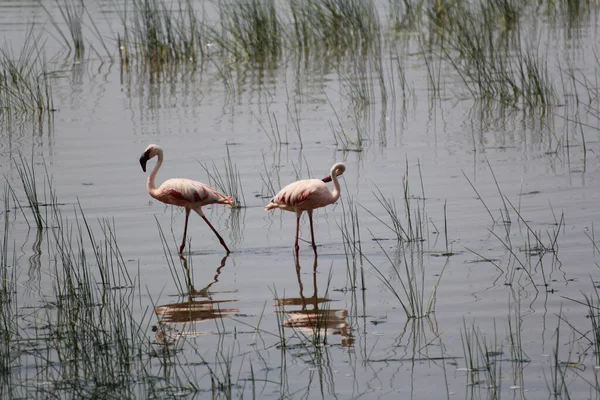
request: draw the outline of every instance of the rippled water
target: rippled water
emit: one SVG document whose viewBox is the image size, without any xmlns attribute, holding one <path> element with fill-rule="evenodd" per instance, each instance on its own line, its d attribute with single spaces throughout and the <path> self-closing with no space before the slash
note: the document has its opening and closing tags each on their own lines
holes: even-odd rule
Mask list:
<svg viewBox="0 0 600 400">
<path fill-rule="evenodd" d="M 598 273 L 598 243 L 593 229 L 600 217 L 597 99 L 578 111 L 582 124 L 568 123 L 576 114 L 561 103 L 535 111 L 476 103 L 449 66 L 440 64 L 443 90 L 432 92 L 422 50 L 414 32 L 387 38 L 402 44 L 401 59 L 391 50 L 384 55 L 387 102 L 375 88 L 374 102 L 358 112 L 352 109 L 351 70 L 330 60 L 312 59 L 305 65 L 292 58 L 274 70 L 239 66 L 233 91 L 223 79 L 218 60 L 153 77 L 142 71 L 123 71 L 119 63 L 89 52 L 84 62 L 72 64 L 44 10 L 35 2 L 1 2 L 0 29 L 6 42 L 17 50 L 30 24 L 45 33 L 44 51 L 54 73 L 52 84 L 55 112 L 43 118 L 3 113 L 0 118 L 0 170 L 22 203 L 26 202 L 16 168 L 20 156 L 33 160 L 41 191 L 48 171 L 63 214 L 74 222 L 77 205 L 98 233 L 98 218 L 114 222 L 118 245 L 129 273 L 139 281 L 134 307 L 147 336 L 153 339 L 160 324 L 177 340 L 187 377 L 201 388 L 188 396 L 206 397 L 212 390 L 205 362 L 217 368 L 219 349 L 231 357 L 234 396 L 309 398 L 397 398 L 488 397 L 486 384 L 470 385 L 464 336 L 475 326 L 502 353 L 502 395 L 523 398 L 548 398 L 555 359 L 574 363 L 562 369 L 571 398 L 597 398 L 596 358 L 584 337 L 591 329 L 582 294 L 593 295 Z M 204 208 L 207 216 L 233 251 L 228 258 L 202 219 L 192 214 L 188 232 L 191 250 L 182 262 L 175 256 L 183 231 L 184 213 L 150 198 L 138 159 L 149 143 L 162 145 L 166 156 L 156 182 L 182 176 L 210 183 L 204 166 L 224 172 L 228 152 L 240 176 L 246 206 L 238 210 L 219 205 Z M 271 176 L 276 190 L 300 177 L 323 177 L 337 160 L 347 164 L 342 180 L 342 200 L 314 214 L 319 257 L 313 258 L 307 219 L 303 219 L 298 265 L 293 254 L 295 219 L 293 213 L 263 211 L 270 194 L 265 181 Z M 16 257 L 19 306 L 37 307 L 52 293 L 53 267 L 45 234 L 40 240 L 20 210 L 13 208 L 8 219 L 10 235 L 8 254 Z M 566 59 L 593 83 L 598 66 L 593 55 L 598 24 L 594 10 L 574 29 L 549 20 L 532 23 L 558 93 Z M 439 278 L 434 313 L 427 318 L 408 319 L 385 279 L 404 298 L 401 284 L 390 263 L 396 263 L 402 277 L 406 266 L 415 268 L 426 302 Z M 400 245 L 384 223 L 391 223 L 376 193 L 393 200 L 403 224 L 407 224 L 405 189 L 410 197 L 412 224 L 423 218 L 423 241 Z M 359 274 L 355 288 L 342 226 L 349 220 L 351 203 L 357 206 L 362 257 L 356 256 Z M 111 2 L 99 2 L 88 9 L 112 48 L 122 27 Z M 353 135 L 359 125 L 368 135 L 364 151 L 341 151 L 332 132 L 342 126 Z M 556 250 L 541 256 L 531 253 L 536 234 Z M 327 341 L 311 340 L 318 319 L 326 320 Z M 411 91 L 404 97 L 399 87 L 398 64 L 402 67 Z M 278 129 L 287 144 L 275 145 L 269 134 Z M 518 335 L 524 354 L 511 353 Z M 288 349 L 280 346 L 281 334 L 292 341 Z M 52 14 L 58 17 L 56 3 L 44 2 Z M 159 232 L 159 225 L 166 237 L 167 257 Z M 99 43 L 89 30 L 85 39 Z M 192 295 L 179 297 L 182 288 Z M 187 266 L 191 285 L 185 284 Z"/>
</svg>

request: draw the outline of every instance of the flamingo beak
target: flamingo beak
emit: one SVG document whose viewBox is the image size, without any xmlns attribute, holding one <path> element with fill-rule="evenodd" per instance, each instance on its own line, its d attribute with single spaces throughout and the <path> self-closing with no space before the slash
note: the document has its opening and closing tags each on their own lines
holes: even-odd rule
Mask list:
<svg viewBox="0 0 600 400">
<path fill-rule="evenodd" d="M 327 183 L 332 181 L 332 178 L 330 174 L 322 179 L 323 182 Z M 344 173 L 336 171 L 336 176 L 340 176 Z"/>
<path fill-rule="evenodd" d="M 146 153 L 143 153 L 139 160 L 141 166 L 143 171 L 146 172 L 146 164 L 149 159 L 149 155 L 148 152 L 144 152 Z"/>
</svg>

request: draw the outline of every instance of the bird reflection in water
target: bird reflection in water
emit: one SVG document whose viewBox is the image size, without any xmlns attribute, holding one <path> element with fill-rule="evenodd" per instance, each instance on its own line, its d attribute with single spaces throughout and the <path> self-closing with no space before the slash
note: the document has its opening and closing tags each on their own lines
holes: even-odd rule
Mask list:
<svg viewBox="0 0 600 400">
<path fill-rule="evenodd" d="M 341 336 L 340 345 L 345 346 L 352 346 L 355 341 L 348 323 L 346 320 L 348 313 L 347 309 L 334 309 L 330 307 L 332 300 L 324 297 L 318 297 L 317 290 L 317 256 L 314 257 L 313 270 L 313 295 L 309 297 L 304 296 L 304 288 L 301 277 L 301 268 L 297 252 L 296 254 L 296 272 L 300 291 L 298 297 L 290 297 L 276 298 L 275 301 L 276 312 L 285 316 L 282 325 L 285 328 L 289 328 L 300 331 L 305 335 L 309 335 L 315 340 L 322 344 L 328 344 L 329 339 L 332 335 L 337 336 Z"/>
<path fill-rule="evenodd" d="M 155 311 L 158 318 L 158 324 L 152 328 L 156 333 L 156 338 L 161 342 L 168 344 L 173 343 L 175 338 L 181 336 L 194 336 L 212 333 L 214 331 L 208 331 L 196 330 L 195 323 L 214 320 L 214 319 L 227 317 L 232 314 L 240 312 L 239 308 L 230 308 L 222 307 L 223 304 L 235 302 L 239 300 L 217 300 L 213 299 L 214 292 L 210 291 L 210 288 L 219 281 L 219 277 L 226 264 L 228 256 L 226 255 L 221 261 L 212 281 L 202 289 L 198 290 L 194 288 L 191 278 L 187 260 L 184 256 L 180 256 L 184 268 L 186 272 L 185 277 L 188 288 L 188 294 L 186 300 L 180 302 L 156 306 Z M 199 297 L 206 298 L 202 300 L 195 300 Z M 177 325 L 183 325 L 179 329 Z"/>
</svg>

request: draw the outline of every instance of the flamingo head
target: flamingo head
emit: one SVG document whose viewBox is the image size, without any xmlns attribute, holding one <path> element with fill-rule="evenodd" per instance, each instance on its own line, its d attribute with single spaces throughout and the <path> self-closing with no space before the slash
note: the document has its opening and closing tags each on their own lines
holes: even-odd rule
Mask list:
<svg viewBox="0 0 600 400">
<path fill-rule="evenodd" d="M 161 150 L 161 149 L 158 145 L 154 144 L 150 144 L 141 156 L 139 160 L 141 166 L 143 171 L 146 172 L 146 164 L 148 160 L 156 156 Z"/>
<path fill-rule="evenodd" d="M 335 175 L 338 176 L 342 175 L 345 172 L 346 168 L 344 164 L 342 163 L 337 163 L 332 166 L 332 171 L 335 171 Z M 333 176 L 329 175 L 322 179 L 323 182 L 327 183 L 332 181 L 332 177 Z"/>
</svg>

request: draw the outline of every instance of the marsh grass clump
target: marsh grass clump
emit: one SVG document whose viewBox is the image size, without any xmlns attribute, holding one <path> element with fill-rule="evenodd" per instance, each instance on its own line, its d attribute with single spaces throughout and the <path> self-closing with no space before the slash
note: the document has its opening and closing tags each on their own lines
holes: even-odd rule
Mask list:
<svg viewBox="0 0 600 400">
<path fill-rule="evenodd" d="M 371 48 L 379 43 L 381 31 L 380 21 L 373 0 L 327 0 L 323 1 L 311 0 L 292 1 L 290 5 L 293 33 L 293 41 L 298 47 L 316 50 L 323 50 L 337 54 L 352 53 L 359 53 L 363 50 Z"/>
<path fill-rule="evenodd" d="M 20 352 L 19 331 L 19 308 L 17 300 L 17 288 L 16 261 L 14 254 L 12 263 L 9 263 L 9 248 L 11 239 L 9 226 L 10 200 L 10 188 L 5 184 L 4 195 L 4 215 L 2 216 L 4 224 L 3 236 L 0 245 L 0 397 L 5 398 L 10 398 L 15 391 L 13 379 L 10 378 L 14 368 L 18 366 L 18 356 Z"/>
<path fill-rule="evenodd" d="M 447 43 L 442 49 L 448 61 L 456 71 L 467 88 L 476 99 L 487 101 L 491 100 L 508 105 L 520 105 L 525 108 L 551 105 L 555 98 L 555 90 L 549 77 L 547 62 L 545 58 L 539 54 L 536 43 L 528 43 L 526 39 L 522 39 L 519 31 L 504 27 L 499 31 L 499 14 L 510 21 L 510 25 L 518 23 L 510 5 L 503 7 L 481 6 L 477 8 L 468 4 L 457 5 L 449 21 L 451 25 L 446 29 Z"/>
<path fill-rule="evenodd" d="M 583 299 L 577 299 L 570 297 L 565 297 L 569 301 L 582 306 L 586 308 L 586 317 L 589 322 L 589 326 L 585 330 L 568 320 L 568 315 L 561 313 L 561 321 L 563 321 L 586 343 L 583 353 L 586 354 L 590 353 L 593 354 L 593 360 L 596 370 L 600 364 L 600 283 L 596 280 L 591 280 L 591 284 L 593 289 L 591 293 L 582 293 Z M 557 334 L 558 336 L 560 323 L 557 328 Z M 600 384 L 596 380 L 596 385 Z"/>
<path fill-rule="evenodd" d="M 206 44 L 204 39 L 202 25 L 195 13 L 190 0 L 181 0 L 176 3 L 167 3 L 161 0 L 133 0 L 130 18 L 126 8 L 119 11 L 124 30 L 123 39 L 119 34 L 118 41 L 121 64 L 128 65 L 132 59 L 137 59 L 155 71 L 166 65 L 172 65 L 180 63 L 196 63 L 204 57 Z"/>
<path fill-rule="evenodd" d="M 363 257 L 371 267 L 375 275 L 393 295 L 398 301 L 404 311 L 407 318 L 425 318 L 429 316 L 434 312 L 437 298 L 437 290 L 439 286 L 449 260 L 447 260 L 428 294 L 426 289 L 425 274 L 424 252 L 421 243 L 409 243 L 402 248 L 401 259 L 398 257 L 392 257 L 383 247 L 378 240 L 377 243 L 389 262 L 390 267 L 387 273 L 383 271 L 381 267 L 376 265 L 372 262 L 364 254 Z"/>
<path fill-rule="evenodd" d="M 461 329 L 461 339 L 469 386 L 480 385 L 490 391 L 490 398 L 495 398 L 499 397 L 500 387 L 502 380 L 502 361 L 499 357 L 503 354 L 502 344 L 498 343 L 496 333 L 494 330 L 494 340 L 490 341 L 474 324 L 470 327 L 467 327 L 466 323 L 463 319 L 463 329 Z"/>
<path fill-rule="evenodd" d="M 83 0 L 55 0 L 63 20 L 67 27 L 71 40 L 69 40 L 57 21 L 53 17 L 51 12 L 41 3 L 40 3 L 50 18 L 50 21 L 56 29 L 71 53 L 72 50 L 74 57 L 74 61 L 79 62 L 83 60 L 85 48 L 83 33 L 83 20 L 85 8 Z"/>
<path fill-rule="evenodd" d="M 39 229 L 46 227 L 47 213 L 45 217 L 42 214 L 42 208 L 50 204 L 46 201 L 42 202 L 40 199 L 40 194 L 38 191 L 38 187 L 39 183 L 36 178 L 36 173 L 33 158 L 30 163 L 24 158 L 22 154 L 19 154 L 20 159 L 18 163 L 15 159 L 14 163 L 22 185 L 23 191 L 26 197 L 28 206 L 32 213 L 37 227 Z M 48 181 L 49 189 L 51 197 L 53 193 L 49 179 Z M 23 212 L 23 208 L 19 201 L 19 207 Z M 24 213 L 24 218 L 28 221 L 26 214 Z M 15 193 L 13 188 L 13 193 Z"/>
<path fill-rule="evenodd" d="M 507 284 L 512 285 L 516 279 L 524 274 L 534 285 L 533 288 L 538 291 L 538 286 L 547 287 L 552 284 L 547 278 L 548 272 L 545 265 L 549 264 L 553 267 L 561 263 L 558 257 L 559 249 L 559 237 L 565 226 L 564 213 L 558 215 L 552 210 L 553 221 L 548 225 L 552 227 L 544 230 L 534 228 L 534 222 L 528 219 L 523 215 L 520 204 L 515 205 L 503 191 L 496 178 L 494 171 L 488 163 L 500 200 L 501 206 L 499 210 L 500 217 L 496 217 L 468 177 L 463 173 L 479 199 L 492 219 L 492 227 L 487 230 L 495 238 L 510 255 L 504 268 L 497 261 L 486 257 L 470 249 L 466 248 L 484 261 L 492 263 L 500 271 L 506 274 Z M 520 237 L 516 237 L 512 230 L 514 224 L 518 224 Z M 537 285 L 535 280 L 541 278 L 542 283 Z"/>
<path fill-rule="evenodd" d="M 0 109 L 11 111 L 27 112 L 54 111 L 54 107 L 50 79 L 51 75 L 48 70 L 43 51 L 44 43 L 42 32 L 35 34 L 32 26 L 27 33 L 22 47 L 17 55 L 6 42 L 0 50 Z"/>
<path fill-rule="evenodd" d="M 259 63 L 272 63 L 278 60 L 282 53 L 282 48 L 284 41 L 284 31 L 275 0 L 223 0 L 219 2 L 220 28 L 212 30 L 212 39 L 217 42 L 223 51 L 237 60 L 248 60 Z"/>
<path fill-rule="evenodd" d="M 336 146 L 340 151 L 347 152 L 362 152 L 369 142 L 365 117 L 362 113 L 358 112 L 357 108 L 354 108 L 354 114 L 352 117 L 352 129 L 356 134 L 351 133 L 342 121 L 338 113 L 329 99 L 327 98 L 335 116 L 335 122 L 331 120 L 328 121 Z"/>
<path fill-rule="evenodd" d="M 9 263 L 9 251 L 20 247 L 9 235 L 12 222 L 9 217 L 15 208 L 10 205 L 11 198 L 16 199 L 15 190 L 7 185 L 4 192 L 4 236 L 0 244 L 0 396 L 8 398 L 33 398 L 46 395 L 50 387 L 54 396 L 86 398 L 97 396 L 105 398 L 136 397 L 141 393 L 155 398 L 158 392 L 168 393 L 197 390 L 192 382 L 185 382 L 185 371 L 180 377 L 181 365 L 173 351 L 160 360 L 165 362 L 158 369 L 152 365 L 156 351 L 148 335 L 148 311 L 136 309 L 140 284 L 130 274 L 127 264 L 120 250 L 114 220 L 101 219 L 96 227 L 89 222 L 79 204 L 67 211 L 57 200 L 46 171 L 50 200 L 40 203 L 34 168 L 21 156 L 20 163 L 16 163 L 30 206 L 33 210 L 38 226 L 37 241 L 45 241 L 43 246 L 52 288 L 43 292 L 41 287 L 39 300 L 21 307 L 17 300 L 23 296 L 19 291 L 32 289 L 25 285 L 17 285 L 17 277 L 21 270 L 18 262 Z M 25 207 L 18 205 L 26 216 Z M 36 367 L 23 369 L 24 365 Z"/>
<path fill-rule="evenodd" d="M 51 291 L 41 296 L 39 306 L 29 304 L 22 309 L 16 301 L 18 292 L 23 287 L 15 285 L 18 264 L 8 265 L 9 228 L 8 213 L 6 213 L 4 239 L 0 246 L 0 312 L 0 393 L 7 398 L 33 398 L 46 395 L 51 388 L 53 396 L 87 398 L 98 396 L 104 398 L 139 397 L 155 397 L 168 394 L 196 391 L 195 383 L 185 380 L 186 373 L 174 352 L 157 350 L 156 345 L 148 336 L 149 331 L 148 310 L 136 310 L 139 282 L 130 276 L 126 263 L 119 249 L 114 221 L 100 220 L 100 231 L 89 223 L 80 206 L 74 208 L 67 218 L 63 216 L 64 211 L 54 201 L 49 217 L 52 228 L 46 231 L 49 271 L 51 278 Z M 23 372 L 22 365 L 35 366 Z M 155 357 L 159 351 L 164 357 Z M 6 189 L 5 198 L 10 197 Z"/>
<path fill-rule="evenodd" d="M 425 240 L 426 232 L 426 223 L 427 219 L 425 209 L 425 194 L 421 176 L 421 196 L 414 196 L 411 192 L 409 181 L 409 168 L 407 162 L 406 171 L 403 180 L 403 193 L 404 217 L 400 214 L 394 196 L 386 197 L 383 193 L 377 186 L 373 193 L 375 197 L 384 210 L 389 220 L 385 220 L 366 207 L 362 206 L 361 207 L 380 222 L 393 233 L 398 242 L 421 242 Z"/>
<path fill-rule="evenodd" d="M 349 195 L 347 201 L 342 200 L 343 217 L 342 222 L 337 224 L 342 233 L 345 256 L 346 256 L 347 277 L 350 283 L 351 291 L 359 287 L 363 290 L 366 290 L 362 256 L 362 248 L 359 217 L 357 205 L 352 197 Z M 360 287 L 358 280 L 360 276 Z"/>
<path fill-rule="evenodd" d="M 231 158 L 229 147 L 227 147 L 227 156 L 224 162 L 224 174 L 221 174 L 214 161 L 212 165 L 212 173 L 206 164 L 200 163 L 200 164 L 207 174 L 209 178 L 209 184 L 214 186 L 221 192 L 233 197 L 234 203 L 230 206 L 233 208 L 238 208 L 245 207 L 246 204 L 241 180 L 239 171 L 236 165 Z"/>
</svg>

